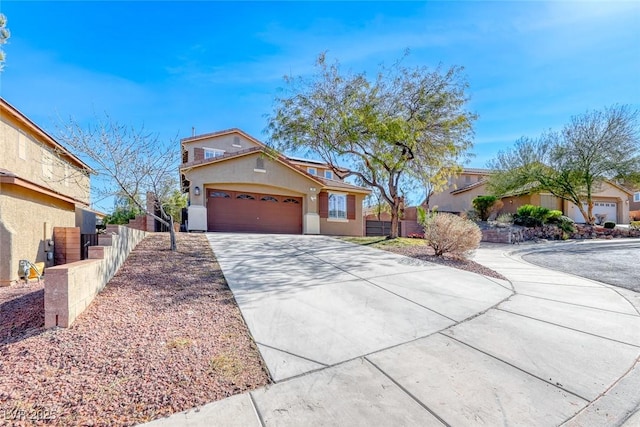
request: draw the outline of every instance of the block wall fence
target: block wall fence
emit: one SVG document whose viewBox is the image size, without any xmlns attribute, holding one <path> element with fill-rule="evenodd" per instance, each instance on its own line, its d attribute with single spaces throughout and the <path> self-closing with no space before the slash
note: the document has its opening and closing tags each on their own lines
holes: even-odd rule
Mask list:
<svg viewBox="0 0 640 427">
<path fill-rule="evenodd" d="M 48 268 L 45 273 L 45 328 L 60 327 L 69 327 L 82 312 L 88 307 L 95 297 L 105 286 L 123 264 L 129 254 L 145 236 L 145 232 L 127 227 L 114 225 L 109 225 L 106 229 L 106 233 L 99 236 L 98 245 L 89 247 L 89 259 L 69 263 Z"/>
</svg>

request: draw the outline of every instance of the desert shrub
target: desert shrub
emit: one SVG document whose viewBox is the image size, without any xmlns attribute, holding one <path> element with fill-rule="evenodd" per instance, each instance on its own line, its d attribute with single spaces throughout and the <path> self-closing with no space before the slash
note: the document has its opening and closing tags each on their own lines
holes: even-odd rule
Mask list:
<svg viewBox="0 0 640 427">
<path fill-rule="evenodd" d="M 452 214 L 444 213 L 438 213 L 427 219 L 425 226 L 425 238 L 434 250 L 436 256 L 441 256 L 447 253 L 457 257 L 465 257 L 470 252 L 474 250 L 478 247 L 482 237 L 482 233 L 478 225 L 471 221 Z"/>
<path fill-rule="evenodd" d="M 604 223 L 604 228 L 607 229 L 611 229 L 615 228 L 616 224 L 617 223 L 610 221 L 608 221 Z"/>
<path fill-rule="evenodd" d="M 513 222 L 513 215 L 509 213 L 503 213 L 499 215 L 498 215 L 496 219 L 497 222 L 503 224 L 508 224 Z"/>
<path fill-rule="evenodd" d="M 489 217 L 492 212 L 492 209 L 498 200 L 497 196 L 479 196 L 473 199 L 472 204 L 479 217 L 481 221 L 486 221 Z"/>
<path fill-rule="evenodd" d="M 566 216 L 562 215 L 560 217 L 554 220 L 554 224 L 555 224 L 562 230 L 566 233 L 571 233 L 575 232 L 575 221 L 570 218 Z"/>
<path fill-rule="evenodd" d="M 630 228 L 635 229 L 640 229 L 640 221 L 632 221 L 630 224 Z"/>
<path fill-rule="evenodd" d="M 562 215 L 562 211 L 558 210 L 550 210 L 548 213 L 547 217 L 545 222 L 549 223 L 553 223 L 559 220 L 559 219 Z"/>
<path fill-rule="evenodd" d="M 471 209 L 464 212 L 461 214 L 461 218 L 466 219 L 473 222 L 477 222 L 481 220 L 480 217 L 475 209 Z"/>
</svg>

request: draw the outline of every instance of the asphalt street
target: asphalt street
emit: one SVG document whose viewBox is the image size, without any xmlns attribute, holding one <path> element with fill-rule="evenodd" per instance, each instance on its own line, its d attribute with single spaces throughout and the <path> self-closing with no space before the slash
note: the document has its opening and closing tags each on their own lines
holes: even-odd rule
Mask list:
<svg viewBox="0 0 640 427">
<path fill-rule="evenodd" d="M 584 277 L 635 291 L 640 293 L 640 240 L 634 240 L 575 242 L 549 245 L 548 249 L 544 249 L 523 255 L 522 258 L 528 262 L 551 269 Z"/>
</svg>

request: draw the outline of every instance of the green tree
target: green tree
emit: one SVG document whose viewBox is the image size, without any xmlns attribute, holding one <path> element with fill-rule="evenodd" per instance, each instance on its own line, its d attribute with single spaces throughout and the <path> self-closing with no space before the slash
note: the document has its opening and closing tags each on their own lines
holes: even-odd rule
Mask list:
<svg viewBox="0 0 640 427">
<path fill-rule="evenodd" d="M 7 41 L 10 37 L 10 31 L 6 28 L 7 20 L 6 16 L 0 12 L 0 71 L 2 71 L 4 67 L 5 58 L 5 54 L 2 46 L 7 43 Z"/>
<path fill-rule="evenodd" d="M 476 116 L 465 109 L 467 102 L 465 91 L 468 85 L 462 74 L 462 67 L 452 67 L 443 71 L 439 68 L 432 70 L 425 67 L 406 68 L 399 61 L 389 68 L 382 66 L 375 78 L 369 79 L 365 73 L 343 73 L 338 62 L 329 65 L 324 54 L 320 54 L 316 62 L 317 73 L 309 78 L 286 76 L 288 92 L 275 100 L 275 112 L 269 120 L 271 139 L 282 151 L 307 149 L 320 156 L 340 179 L 354 176 L 362 183 L 376 189 L 390 208 L 391 220 L 391 239 L 398 236 L 399 214 L 403 190 L 422 181 L 421 171 L 427 166 L 432 167 L 457 162 L 471 145 L 472 123 Z"/>
<path fill-rule="evenodd" d="M 480 218 L 481 221 L 487 221 L 492 211 L 493 207 L 499 199 L 495 196 L 487 195 L 482 196 L 478 196 L 473 199 L 472 203 L 475 210 Z"/>
<path fill-rule="evenodd" d="M 640 143 L 638 127 L 638 111 L 626 106 L 615 105 L 599 111 L 588 111 L 584 114 L 572 117 L 560 132 L 548 132 L 535 139 L 522 138 L 516 142 L 513 148 L 499 153 L 489 164 L 494 172 L 489 179 L 489 187 L 493 194 L 502 195 L 515 190 L 538 191 L 547 191 L 555 196 L 573 203 L 577 206 L 588 224 L 596 222 L 593 213 L 593 195 L 605 180 L 623 180 L 637 176 L 640 170 Z"/>
<path fill-rule="evenodd" d="M 143 213 L 140 208 L 136 205 L 135 201 L 128 197 L 124 196 L 116 196 L 114 203 L 114 208 L 111 214 L 108 214 L 103 221 L 104 224 L 119 224 L 123 225 L 126 224 L 137 216 Z"/>
</svg>

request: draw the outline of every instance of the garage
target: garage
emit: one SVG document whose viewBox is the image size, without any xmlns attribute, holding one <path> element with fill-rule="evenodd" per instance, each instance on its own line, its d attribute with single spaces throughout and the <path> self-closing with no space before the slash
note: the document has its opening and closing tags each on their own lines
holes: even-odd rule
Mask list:
<svg viewBox="0 0 640 427">
<path fill-rule="evenodd" d="M 593 214 L 596 219 L 596 223 L 600 223 L 599 218 L 602 218 L 602 224 L 606 221 L 610 221 L 617 222 L 617 202 L 601 201 L 594 201 Z M 579 209 L 574 207 L 574 212 L 573 219 L 578 223 L 585 223 L 585 220 Z M 587 210 L 587 205 L 583 204 L 585 211 Z"/>
<path fill-rule="evenodd" d="M 266 233 L 302 234 L 302 198 L 269 194 L 233 191 L 214 189 L 208 189 L 207 194 L 207 231 Z"/>
</svg>

